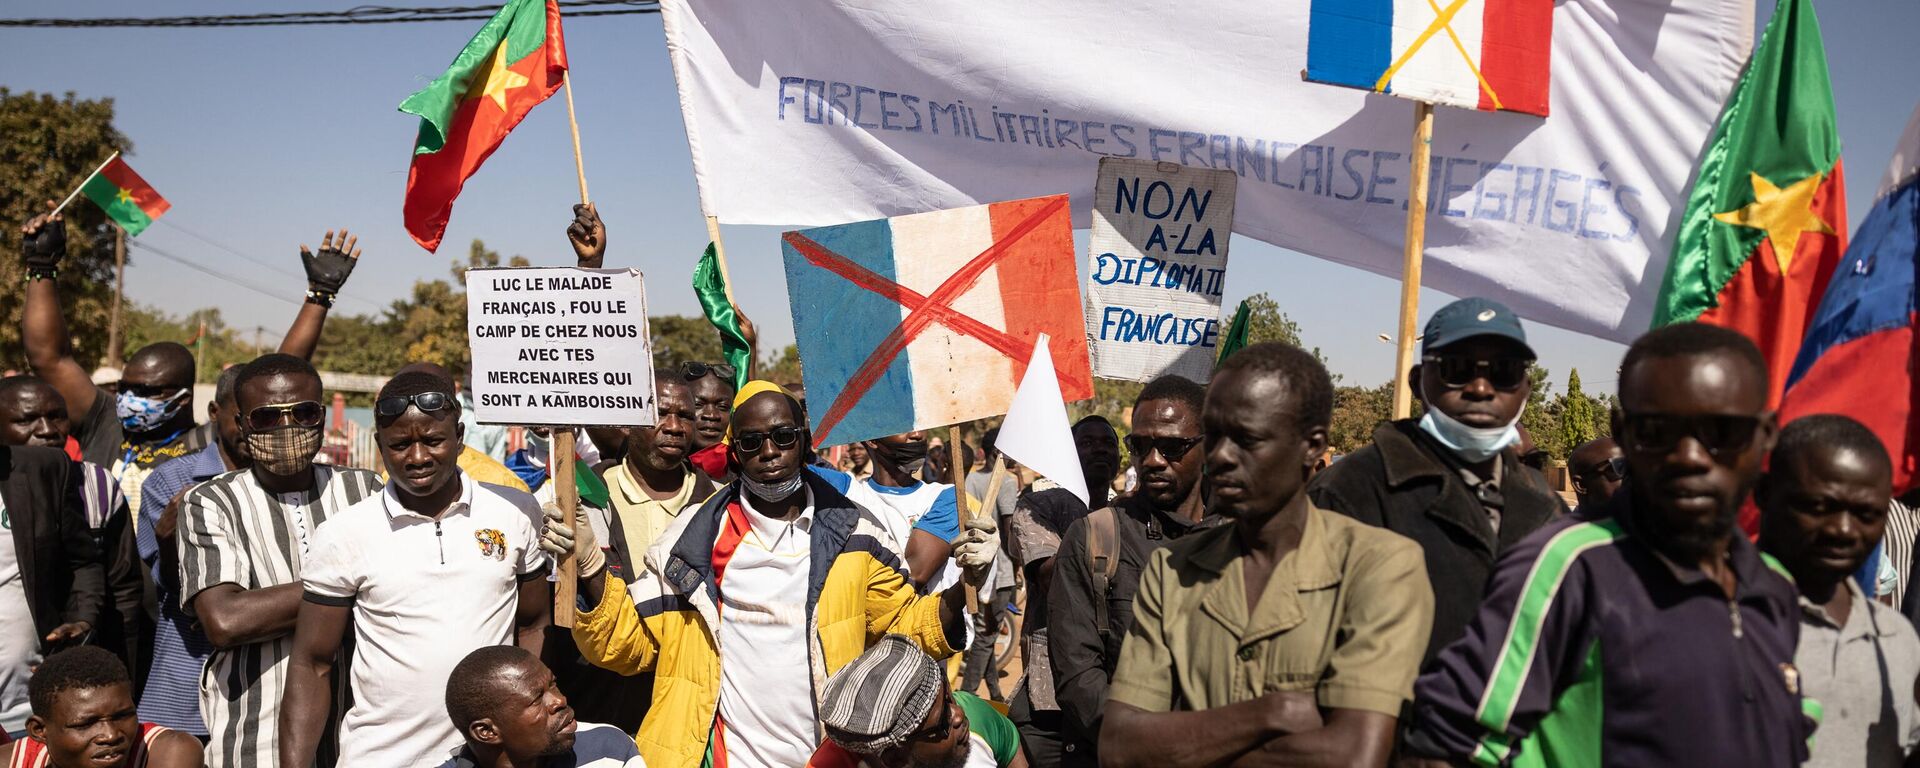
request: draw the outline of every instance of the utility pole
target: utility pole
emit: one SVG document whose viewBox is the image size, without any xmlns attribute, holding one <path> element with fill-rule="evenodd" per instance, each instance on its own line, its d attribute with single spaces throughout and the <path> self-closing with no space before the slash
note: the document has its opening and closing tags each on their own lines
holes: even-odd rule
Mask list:
<svg viewBox="0 0 1920 768">
<path fill-rule="evenodd" d="M 114 230 L 114 247 L 116 274 L 113 303 L 110 308 L 109 335 L 104 365 L 117 369 L 122 367 L 121 339 L 122 307 L 124 292 L 124 279 L 126 244 L 125 231 L 116 226 Z"/>
</svg>

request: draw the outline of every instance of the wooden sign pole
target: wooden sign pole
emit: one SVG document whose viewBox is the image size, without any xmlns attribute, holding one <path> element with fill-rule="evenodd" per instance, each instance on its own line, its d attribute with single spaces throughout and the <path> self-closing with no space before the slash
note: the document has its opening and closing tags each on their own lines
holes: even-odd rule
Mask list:
<svg viewBox="0 0 1920 768">
<path fill-rule="evenodd" d="M 558 426 L 553 428 L 552 438 L 553 450 L 550 458 L 551 482 L 555 483 L 555 499 L 573 536 L 578 537 L 576 514 L 578 503 L 578 491 L 575 479 L 575 434 L 572 427 Z M 571 552 L 558 563 L 552 621 L 554 625 L 570 629 L 574 624 L 579 576 L 577 558 Z M 563 80 L 579 188 L 582 204 L 590 203 L 569 74 Z"/>
<path fill-rule="evenodd" d="M 959 425 L 951 425 L 948 432 L 947 445 L 949 456 L 950 476 L 954 489 L 956 509 L 962 532 L 966 531 L 968 523 L 974 519 L 965 488 L 965 468 L 963 462 L 962 435 Z M 970 584 L 964 586 L 969 612 L 979 612 L 977 590 Z"/>
<path fill-rule="evenodd" d="M 1424 229 L 1428 196 L 1431 143 L 1433 132 L 1433 108 L 1429 102 L 1416 102 L 1410 181 L 1398 330 L 1396 336 L 1396 359 L 1391 416 L 1395 419 L 1407 418 L 1411 411 L 1411 387 L 1408 376 L 1413 360 L 1424 245 Z"/>
</svg>

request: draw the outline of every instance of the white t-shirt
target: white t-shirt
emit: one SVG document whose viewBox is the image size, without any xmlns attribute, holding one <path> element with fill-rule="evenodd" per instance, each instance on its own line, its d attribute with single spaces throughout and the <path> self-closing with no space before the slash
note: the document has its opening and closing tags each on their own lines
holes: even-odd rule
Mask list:
<svg viewBox="0 0 1920 768">
<path fill-rule="evenodd" d="M 541 512 L 531 495 L 512 489 L 476 482 L 461 473 L 462 496 L 436 520 L 402 508 L 393 485 L 331 517 L 315 531 L 302 577 L 308 601 L 351 606 L 356 643 L 352 663 L 353 705 L 344 718 L 340 740 L 340 765 L 405 766 L 437 764 L 464 741 L 445 713 L 445 685 L 454 666 L 475 648 L 514 643 L 519 583 L 544 574 L 549 559 L 537 546 Z"/>
<path fill-rule="evenodd" d="M 0 729 L 10 732 L 21 730 L 31 711 L 28 685 L 31 667 L 40 661 L 37 631 L 30 612 L 13 539 L 13 519 L 6 508 L 4 499 L 0 499 Z"/>
<path fill-rule="evenodd" d="M 726 564 L 721 578 L 718 639 L 721 671 L 719 706 L 728 768 L 783 768 L 804 765 L 817 746 L 812 685 L 808 656 L 807 597 L 811 557 L 810 534 L 814 512 L 810 490 L 800 517 L 790 522 L 771 519 L 754 510 L 743 493 L 743 504 L 750 526 Z"/>
</svg>

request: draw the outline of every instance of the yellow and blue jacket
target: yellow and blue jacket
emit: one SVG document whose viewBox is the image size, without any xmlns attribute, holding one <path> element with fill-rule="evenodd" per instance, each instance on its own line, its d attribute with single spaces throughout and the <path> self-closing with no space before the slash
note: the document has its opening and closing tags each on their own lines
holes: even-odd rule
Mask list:
<svg viewBox="0 0 1920 768">
<path fill-rule="evenodd" d="M 719 590 L 713 567 L 713 547 L 726 523 L 727 508 L 740 494 L 738 482 L 716 493 L 691 514 L 682 513 L 646 553 L 645 564 L 631 584 L 609 574 L 599 606 L 577 614 L 573 635 L 581 653 L 594 664 L 629 676 L 651 671 L 655 676 L 651 706 L 635 738 L 642 757 L 650 768 L 698 768 L 707 752 L 720 691 L 720 659 L 717 646 Z M 899 547 L 873 513 L 855 504 L 812 472 L 802 472 L 814 507 L 807 606 L 811 620 L 808 641 L 809 670 L 816 701 L 828 677 L 886 634 L 905 634 L 937 660 L 954 654 L 966 629 L 957 626 L 951 638 L 940 620 L 940 595 L 919 596 L 908 578 Z"/>
</svg>

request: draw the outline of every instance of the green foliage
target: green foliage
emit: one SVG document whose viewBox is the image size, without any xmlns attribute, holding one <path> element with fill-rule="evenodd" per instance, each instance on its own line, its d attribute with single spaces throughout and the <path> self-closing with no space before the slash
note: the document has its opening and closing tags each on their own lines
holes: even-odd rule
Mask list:
<svg viewBox="0 0 1920 768">
<path fill-rule="evenodd" d="M 653 359 L 656 370 L 667 370 L 683 361 L 719 362 L 724 360 L 719 334 L 703 316 L 666 315 L 650 317 L 649 322 Z"/>
<path fill-rule="evenodd" d="M 1333 416 L 1329 431 L 1329 443 L 1333 451 L 1343 454 L 1355 451 L 1371 442 L 1373 434 L 1380 424 L 1391 420 L 1393 381 L 1388 381 L 1374 387 L 1347 386 L 1336 388 Z M 1422 405 L 1416 399 L 1413 405 L 1413 416 L 1417 418 L 1423 413 Z"/>
<path fill-rule="evenodd" d="M 1583 389 L 1577 369 L 1570 372 L 1566 393 L 1556 402 L 1560 433 L 1560 443 L 1567 453 L 1589 441 L 1610 434 L 1611 397 L 1604 395 L 1596 397 L 1587 395 Z"/>
<path fill-rule="evenodd" d="M 14 93 L 0 86 L 0 245 L 0 351 L 0 369 L 25 367 L 25 351 L 20 335 L 25 272 L 18 257 L 20 229 L 27 219 L 45 211 L 44 200 L 62 200 L 116 149 L 130 156 L 132 143 L 113 126 L 113 100 L 79 100 L 71 92 L 58 99 L 48 94 Z M 58 279 L 75 358 L 89 368 L 104 356 L 113 284 L 113 227 L 96 205 L 79 198 L 63 211 L 68 235 L 68 252 Z"/>
</svg>

